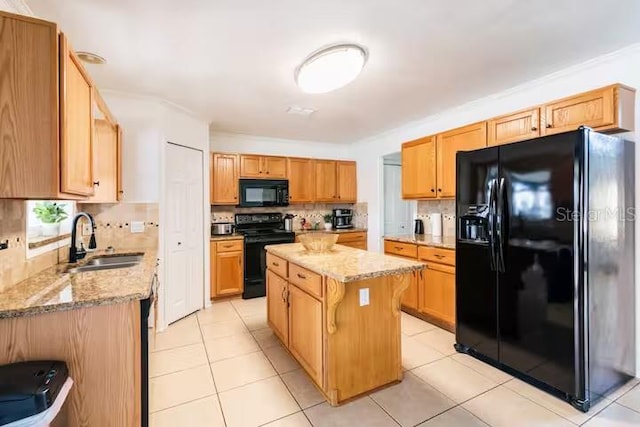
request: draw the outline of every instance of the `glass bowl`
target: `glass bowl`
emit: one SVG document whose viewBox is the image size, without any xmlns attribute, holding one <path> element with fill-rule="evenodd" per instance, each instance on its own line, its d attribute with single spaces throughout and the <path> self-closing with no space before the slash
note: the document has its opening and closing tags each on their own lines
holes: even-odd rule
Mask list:
<svg viewBox="0 0 640 427">
<path fill-rule="evenodd" d="M 333 247 L 336 243 L 338 239 L 338 234 L 332 233 L 316 232 L 299 234 L 299 239 L 302 244 L 306 250 L 310 252 L 317 253 L 329 252 Z"/>
</svg>

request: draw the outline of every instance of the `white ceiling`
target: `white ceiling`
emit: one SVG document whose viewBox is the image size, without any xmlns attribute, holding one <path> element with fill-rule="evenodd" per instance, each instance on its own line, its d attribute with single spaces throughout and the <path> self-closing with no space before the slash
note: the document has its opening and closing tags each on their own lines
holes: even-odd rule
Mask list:
<svg viewBox="0 0 640 427">
<path fill-rule="evenodd" d="M 213 129 L 274 137 L 348 143 L 487 95 L 624 46 L 640 41 L 640 0 L 320 0 L 26 0 L 36 16 L 58 22 L 76 50 L 89 50 L 107 58 L 108 65 L 88 67 L 99 87 L 160 97 L 188 108 L 212 123 Z M 295 67 L 310 53 L 323 46 L 339 42 L 355 42 L 368 47 L 370 58 L 360 78 L 346 87 L 328 94 L 306 95 L 297 88 L 293 76 Z M 287 115 L 284 110 L 293 105 L 319 110 L 310 117 Z"/>
</svg>

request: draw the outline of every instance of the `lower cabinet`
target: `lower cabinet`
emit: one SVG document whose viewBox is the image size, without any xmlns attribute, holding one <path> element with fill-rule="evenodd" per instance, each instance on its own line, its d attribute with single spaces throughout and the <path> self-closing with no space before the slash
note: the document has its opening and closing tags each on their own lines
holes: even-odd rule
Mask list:
<svg viewBox="0 0 640 427">
<path fill-rule="evenodd" d="M 409 288 L 406 290 L 402 296 L 401 302 L 402 306 L 410 308 L 414 310 L 418 310 L 419 304 L 419 289 L 423 284 L 423 273 L 421 272 L 413 275 Z"/>
<path fill-rule="evenodd" d="M 342 245 L 358 249 L 367 250 L 367 232 L 359 232 L 355 231 L 357 232 L 340 233 L 338 238 L 337 243 Z"/>
<path fill-rule="evenodd" d="M 282 278 L 271 270 L 267 269 L 266 277 L 267 299 L 267 314 L 269 325 L 285 346 L 289 346 L 289 304 L 287 299 L 289 290 L 287 280 Z"/>
<path fill-rule="evenodd" d="M 211 299 L 236 295 L 243 293 L 244 277 L 244 262 L 243 243 L 241 239 L 233 241 L 211 242 L 210 251 L 211 277 Z"/>
<path fill-rule="evenodd" d="M 322 320 L 322 302 L 299 289 L 294 285 L 289 285 L 289 340 L 288 344 L 290 352 L 293 354 L 317 384 L 322 384 L 323 349 L 322 336 L 323 327 Z"/>
<path fill-rule="evenodd" d="M 423 292 L 419 302 L 419 311 L 440 319 L 451 324 L 455 324 L 455 267 L 434 263 L 427 263 L 423 276 L 424 285 L 422 287 Z"/>
</svg>

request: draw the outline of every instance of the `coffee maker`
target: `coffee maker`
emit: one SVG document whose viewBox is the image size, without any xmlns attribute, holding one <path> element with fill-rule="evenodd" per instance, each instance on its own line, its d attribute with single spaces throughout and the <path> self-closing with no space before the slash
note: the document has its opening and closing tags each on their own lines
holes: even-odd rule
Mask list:
<svg viewBox="0 0 640 427">
<path fill-rule="evenodd" d="M 348 229 L 353 228 L 352 220 L 353 214 L 351 209 L 333 209 L 332 214 L 332 224 L 334 229 Z"/>
</svg>

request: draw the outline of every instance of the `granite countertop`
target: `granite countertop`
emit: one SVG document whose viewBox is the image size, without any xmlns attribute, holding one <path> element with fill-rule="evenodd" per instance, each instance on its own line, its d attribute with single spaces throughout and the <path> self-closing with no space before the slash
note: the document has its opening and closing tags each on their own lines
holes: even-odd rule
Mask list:
<svg viewBox="0 0 640 427">
<path fill-rule="evenodd" d="M 142 261 L 134 267 L 71 274 L 64 271 L 69 264 L 61 264 L 54 266 L 7 289 L 0 294 L 0 318 L 8 318 L 34 315 L 57 311 L 62 311 L 94 306 L 122 303 L 133 300 L 140 300 L 148 298 L 151 292 L 151 282 L 156 269 L 157 251 L 149 249 L 140 250 L 130 249 L 116 250 L 114 254 L 131 254 L 144 253 Z M 77 265 L 82 265 L 94 256 L 107 255 L 104 251 L 97 251 L 87 255 L 87 259 L 80 261 Z"/>
<path fill-rule="evenodd" d="M 213 235 L 210 237 L 210 241 L 216 241 L 235 240 L 243 240 L 244 238 L 245 237 L 241 234 L 237 233 L 231 233 L 233 234 L 223 235 Z"/>
<path fill-rule="evenodd" d="M 333 233 L 337 234 L 348 233 L 363 232 L 367 232 L 367 228 L 352 228 L 350 229 L 336 229 L 326 230 L 322 229 L 316 230 L 295 230 L 293 231 L 297 234 L 302 234 L 320 232 Z"/>
<path fill-rule="evenodd" d="M 419 235 L 409 234 L 411 235 L 398 235 L 384 236 L 383 239 L 407 243 L 411 243 L 426 246 L 455 250 L 455 236 L 447 236 Z"/>
<path fill-rule="evenodd" d="M 337 244 L 329 253 L 311 253 L 305 250 L 302 244 L 294 243 L 290 244 L 270 245 L 266 247 L 267 252 L 271 253 L 288 261 L 308 269 L 319 274 L 324 275 L 345 283 L 390 275 L 403 274 L 424 269 L 424 264 L 419 262 L 343 246 Z"/>
</svg>

